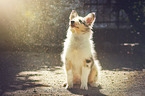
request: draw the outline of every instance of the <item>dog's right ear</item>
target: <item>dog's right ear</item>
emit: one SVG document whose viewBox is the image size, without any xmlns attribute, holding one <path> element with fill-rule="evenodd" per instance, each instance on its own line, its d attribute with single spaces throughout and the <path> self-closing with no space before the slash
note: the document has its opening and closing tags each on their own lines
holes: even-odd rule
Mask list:
<svg viewBox="0 0 145 96">
<path fill-rule="evenodd" d="M 79 15 L 77 13 L 75 10 L 72 10 L 72 11 L 69 18 L 71 20 Z"/>
</svg>

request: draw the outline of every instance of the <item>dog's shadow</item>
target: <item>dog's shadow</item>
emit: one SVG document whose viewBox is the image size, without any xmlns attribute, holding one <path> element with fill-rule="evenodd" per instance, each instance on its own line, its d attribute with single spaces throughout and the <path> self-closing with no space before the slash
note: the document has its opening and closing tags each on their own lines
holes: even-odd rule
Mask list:
<svg viewBox="0 0 145 96">
<path fill-rule="evenodd" d="M 100 85 L 97 87 L 90 87 L 90 85 L 88 90 L 84 90 L 79 88 L 80 85 L 74 85 L 74 88 L 70 89 L 67 89 L 72 93 L 77 95 L 90 96 L 108 96 L 104 94 L 99 91 L 101 89 L 102 89 L 101 85 Z"/>
</svg>

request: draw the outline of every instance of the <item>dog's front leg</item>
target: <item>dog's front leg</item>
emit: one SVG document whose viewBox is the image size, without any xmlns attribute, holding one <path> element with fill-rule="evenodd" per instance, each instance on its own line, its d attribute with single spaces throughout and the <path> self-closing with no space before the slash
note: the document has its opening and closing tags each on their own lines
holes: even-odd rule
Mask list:
<svg viewBox="0 0 145 96">
<path fill-rule="evenodd" d="M 73 88 L 73 76 L 72 65 L 71 61 L 67 61 L 66 59 L 65 67 L 67 79 L 67 84 L 66 88 Z"/>
<path fill-rule="evenodd" d="M 92 64 L 91 60 L 87 59 L 84 61 L 83 67 L 82 65 L 82 70 L 81 83 L 81 87 L 79 88 L 83 89 L 88 90 L 88 79 L 91 69 Z"/>
</svg>

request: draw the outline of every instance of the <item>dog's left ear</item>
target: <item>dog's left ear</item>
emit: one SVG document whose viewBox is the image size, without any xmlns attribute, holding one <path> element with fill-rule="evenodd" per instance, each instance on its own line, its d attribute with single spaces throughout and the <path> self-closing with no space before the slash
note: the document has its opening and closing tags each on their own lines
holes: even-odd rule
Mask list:
<svg viewBox="0 0 145 96">
<path fill-rule="evenodd" d="M 75 10 L 72 10 L 72 11 L 69 18 L 71 20 L 79 15 L 77 13 Z"/>
<path fill-rule="evenodd" d="M 89 13 L 85 18 L 86 22 L 89 26 L 93 26 L 95 19 L 95 12 L 91 13 Z"/>
</svg>

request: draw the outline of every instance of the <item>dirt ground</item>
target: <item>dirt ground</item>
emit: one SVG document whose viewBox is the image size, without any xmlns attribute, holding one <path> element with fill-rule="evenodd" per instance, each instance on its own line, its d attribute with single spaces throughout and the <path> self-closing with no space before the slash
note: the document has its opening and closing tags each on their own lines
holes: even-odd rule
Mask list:
<svg viewBox="0 0 145 96">
<path fill-rule="evenodd" d="M 135 68 L 126 67 L 126 62 L 120 62 L 125 64 L 124 66 L 114 65 L 115 67 L 114 69 L 106 68 L 108 67 L 104 65 L 108 62 L 108 64 L 112 62 L 106 61 L 110 58 L 113 63 L 111 64 L 114 64 L 119 61 L 115 59 L 114 61 L 109 57 L 105 59 L 100 63 L 104 64 L 101 73 L 99 81 L 100 85 L 99 87 L 95 88 L 89 87 L 89 90 L 81 90 L 79 89 L 79 85 L 75 85 L 76 88 L 68 90 L 63 87 L 63 83 L 65 83 L 65 74 L 63 69 L 62 64 L 60 61 L 60 53 L 50 52 L 32 52 L 16 51 L 12 52 L 9 51 L 5 52 L 1 52 L 0 57 L 0 96 L 145 96 L 145 71 L 144 73 L 140 67 L 140 69 L 135 66 Z M 116 56 L 112 55 L 110 55 L 115 57 L 113 58 L 117 58 Z M 124 60 L 126 59 L 122 59 L 120 60 Z"/>
</svg>

